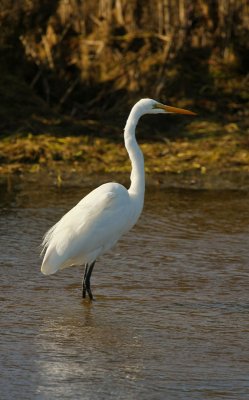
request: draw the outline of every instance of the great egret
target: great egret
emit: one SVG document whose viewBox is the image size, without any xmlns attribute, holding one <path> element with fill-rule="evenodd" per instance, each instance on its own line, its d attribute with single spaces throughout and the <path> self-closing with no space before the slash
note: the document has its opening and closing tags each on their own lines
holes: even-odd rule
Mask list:
<svg viewBox="0 0 249 400">
<path fill-rule="evenodd" d="M 122 235 L 130 230 L 136 223 L 143 209 L 145 187 L 144 164 L 143 155 L 137 143 L 135 136 L 135 128 L 141 116 L 145 114 L 172 113 L 195 115 L 192 111 L 168 106 L 151 99 L 142 99 L 135 104 L 130 113 L 124 129 L 124 142 L 132 165 L 131 178 L 131 184 L 128 190 L 122 185 L 114 182 L 104 184 L 92 191 L 58 221 L 45 235 L 42 245 L 45 253 L 41 268 L 42 273 L 47 275 L 52 274 L 61 269 L 75 265 L 86 265 L 82 285 L 82 297 L 85 298 L 87 292 L 91 301 L 93 299 L 90 282 L 92 272 L 96 259 L 102 254 L 113 247 Z"/>
</svg>

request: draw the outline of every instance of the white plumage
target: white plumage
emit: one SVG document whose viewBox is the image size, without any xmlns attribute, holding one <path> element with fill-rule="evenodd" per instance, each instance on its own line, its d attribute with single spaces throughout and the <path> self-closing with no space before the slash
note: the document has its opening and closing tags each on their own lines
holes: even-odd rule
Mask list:
<svg viewBox="0 0 249 400">
<path fill-rule="evenodd" d="M 113 247 L 120 237 L 131 229 L 137 221 L 142 211 L 144 199 L 145 182 L 144 173 L 144 162 L 142 153 L 136 141 L 135 130 L 139 118 L 144 114 L 168 113 L 195 114 L 189 111 L 164 105 L 151 99 L 141 99 L 132 109 L 127 121 L 124 132 L 125 145 L 132 164 L 131 183 L 129 190 L 117 183 L 106 183 L 91 192 L 57 222 L 46 234 L 42 243 L 44 256 L 41 268 L 42 272 L 47 275 L 52 274 L 61 269 L 74 265 L 85 265 L 85 272 L 83 280 L 83 297 L 88 293 L 91 300 L 92 296 L 90 285 L 90 279 L 95 260 L 102 254 Z"/>
<path fill-rule="evenodd" d="M 73 265 L 90 264 L 95 261 L 98 256 L 111 248 L 123 234 L 129 230 L 131 217 L 132 207 L 130 198 L 127 191 L 123 186 L 116 183 L 107 183 L 97 188 L 80 201 L 77 205 L 61 218 L 61 220 L 48 231 L 44 239 L 43 244 L 47 249 L 41 269 L 44 274 L 50 274 L 54 273 L 58 270 Z"/>
</svg>

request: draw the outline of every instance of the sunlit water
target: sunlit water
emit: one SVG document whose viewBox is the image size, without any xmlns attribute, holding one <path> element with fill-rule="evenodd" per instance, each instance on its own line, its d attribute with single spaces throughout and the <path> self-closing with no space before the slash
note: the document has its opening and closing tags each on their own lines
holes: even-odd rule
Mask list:
<svg viewBox="0 0 249 400">
<path fill-rule="evenodd" d="M 0 231 L 0 264 L 1 268 L 0 289 L 1 322 L 0 363 L 0 399 L 149 399 L 201 399 L 249 399 L 249 239 L 249 209 L 248 194 L 243 192 L 147 191 L 145 210 L 135 229 L 125 236 L 112 251 L 99 259 L 93 272 L 92 287 L 96 301 L 92 304 L 81 299 L 81 279 L 83 271 L 79 268 L 67 269 L 53 276 L 44 276 L 40 273 L 39 244 L 44 233 L 57 219 L 86 193 L 86 188 L 57 189 L 20 187 L 11 192 L 1 191 Z"/>
</svg>

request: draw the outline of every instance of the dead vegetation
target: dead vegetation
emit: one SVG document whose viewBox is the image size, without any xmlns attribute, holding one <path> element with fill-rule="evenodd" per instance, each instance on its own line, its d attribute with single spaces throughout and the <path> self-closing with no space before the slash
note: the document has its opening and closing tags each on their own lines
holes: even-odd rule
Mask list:
<svg viewBox="0 0 249 400">
<path fill-rule="evenodd" d="M 1 63 L 8 71 L 26 82 L 31 91 L 55 111 L 64 112 L 75 117 L 82 117 L 83 112 L 112 109 L 143 96 L 150 96 L 165 100 L 171 98 L 175 101 L 199 102 L 200 98 L 209 98 L 222 91 L 216 81 L 234 74 L 240 80 L 246 77 L 248 66 L 249 5 L 247 1 L 220 0 L 211 2 L 207 0 L 178 0 L 174 2 L 167 0 L 148 1 L 134 0 L 127 2 L 123 0 L 78 1 L 74 0 L 39 1 L 20 0 L 14 3 L 10 0 L 2 0 L 0 7 L 0 19 L 2 27 L 0 50 L 5 59 Z M 215 109 L 219 108 L 219 102 L 211 106 Z"/>
<path fill-rule="evenodd" d="M 236 1 L 232 0 L 209 1 L 205 0 L 171 0 L 143 1 L 106 0 L 94 1 L 59 0 L 53 1 L 3 0 L 0 5 L 1 36 L 0 41 L 1 60 L 0 65 L 0 138 L 0 155 L 1 171 L 38 170 L 47 166 L 72 165 L 75 169 L 79 162 L 90 172 L 130 169 L 122 143 L 122 128 L 131 104 L 143 96 L 152 97 L 176 106 L 191 108 L 199 113 L 199 117 L 192 122 L 175 119 L 146 121 L 141 131 L 145 132 L 141 137 L 142 145 L 147 157 L 146 169 L 151 172 L 199 170 L 203 175 L 214 169 L 248 170 L 249 83 L 248 68 L 249 8 L 247 0 Z"/>
</svg>

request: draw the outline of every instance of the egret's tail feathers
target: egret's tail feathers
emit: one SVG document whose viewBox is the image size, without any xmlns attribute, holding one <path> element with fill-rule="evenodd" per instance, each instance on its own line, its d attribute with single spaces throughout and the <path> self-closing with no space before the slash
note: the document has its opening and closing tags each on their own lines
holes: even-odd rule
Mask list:
<svg viewBox="0 0 249 400">
<path fill-rule="evenodd" d="M 56 273 L 58 270 L 63 269 L 70 266 L 74 264 L 74 261 L 64 254 L 60 254 L 55 246 L 50 246 L 46 251 L 41 268 L 41 272 L 46 275 L 50 275 Z"/>
<path fill-rule="evenodd" d="M 45 253 L 41 268 L 41 272 L 46 275 L 50 275 L 55 273 L 56 272 L 57 272 L 60 267 L 61 263 L 61 259 L 58 255 L 56 251 L 53 247 L 46 249 L 46 253 Z"/>
<path fill-rule="evenodd" d="M 49 229 L 46 233 L 43 238 L 43 241 L 41 245 L 42 246 L 41 257 L 44 254 L 53 236 L 54 230 L 55 230 L 57 225 L 58 225 L 58 223 L 56 224 Z"/>
<path fill-rule="evenodd" d="M 53 274 L 57 272 L 59 268 L 55 264 L 54 266 L 48 263 L 44 262 L 43 261 L 41 268 L 41 272 L 45 275 L 49 275 Z"/>
</svg>

